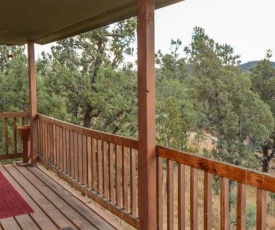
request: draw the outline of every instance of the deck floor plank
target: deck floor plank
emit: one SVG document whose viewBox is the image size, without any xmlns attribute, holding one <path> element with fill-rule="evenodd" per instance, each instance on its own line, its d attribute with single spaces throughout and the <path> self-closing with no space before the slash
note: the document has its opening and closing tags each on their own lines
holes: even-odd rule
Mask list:
<svg viewBox="0 0 275 230">
<path fill-rule="evenodd" d="M 16 169 L 29 180 L 29 182 L 47 198 L 60 212 L 70 220 L 77 229 L 85 230 L 88 229 L 86 230 L 98 229 L 94 226 L 84 218 L 77 212 L 67 203 L 63 200 L 63 197 L 58 196 L 54 191 L 43 182 L 33 174 L 27 169 L 25 167 L 21 167 L 15 166 Z"/>
<path fill-rule="evenodd" d="M 11 176 L 6 170 L 3 170 L 1 171 L 13 186 L 25 200 L 32 208 L 34 211 L 35 212 L 30 214 L 32 218 L 33 220 L 34 218 L 35 223 L 40 226 L 41 229 L 50 230 L 55 230 L 58 226 L 55 225 L 47 216 L 43 211 L 31 198 L 23 189 Z"/>
<path fill-rule="evenodd" d="M 59 227 L 57 228 L 71 227 L 75 229 L 72 223 L 49 201 L 51 200 L 46 199 L 43 194 L 41 194 L 39 190 L 38 190 L 28 181 L 25 178 L 22 174 L 17 171 L 15 167 L 11 165 L 6 165 L 8 166 L 4 166 L 8 171 L 10 174 L 23 188 L 34 200 L 46 213 L 48 213 L 49 218 Z"/>
<path fill-rule="evenodd" d="M 39 230 L 38 226 L 36 224 L 31 218 L 29 215 L 19 215 L 21 216 L 16 216 L 15 218 L 19 225 L 21 229 L 38 230 Z"/>
<path fill-rule="evenodd" d="M 86 202 L 84 197 L 80 198 L 78 193 L 68 188 L 63 182 L 56 178 L 53 178 L 51 174 L 45 170 L 41 170 L 42 166 L 36 167 L 20 167 L 16 165 L 0 165 L 0 170 L 19 193 L 33 209 L 34 213 L 2 219 L 0 219 L 0 230 L 34 230 L 38 229 L 45 230 L 56 230 L 62 228 L 71 227 L 73 230 L 80 229 L 94 230 L 92 229 L 104 230 L 125 229 L 124 227 L 108 218 L 110 214 L 104 215 L 101 209 L 93 208 Z"/>
<path fill-rule="evenodd" d="M 4 230 L 21 230 L 17 223 L 13 217 L 8 218 L 2 219 L 1 218 L 0 223 L 1 225 Z"/>
<path fill-rule="evenodd" d="M 96 213 L 88 207 L 81 204 L 78 199 L 66 190 L 64 190 L 60 184 L 56 183 L 42 171 L 37 168 L 33 168 L 29 167 L 28 169 L 38 178 L 42 179 L 47 186 L 53 190 L 56 194 L 64 199 L 73 209 L 79 213 L 87 220 L 99 229 L 109 230 L 113 230 L 115 228 L 114 227 L 106 222 L 104 222 L 102 218 Z"/>
</svg>

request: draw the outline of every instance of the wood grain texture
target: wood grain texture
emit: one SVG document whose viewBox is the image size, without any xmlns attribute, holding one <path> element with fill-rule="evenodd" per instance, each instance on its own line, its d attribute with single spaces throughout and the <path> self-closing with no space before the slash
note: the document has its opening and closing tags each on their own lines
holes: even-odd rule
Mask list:
<svg viewBox="0 0 275 230">
<path fill-rule="evenodd" d="M 163 158 L 159 157 L 157 159 L 157 208 L 158 212 L 157 219 L 157 225 L 159 230 L 161 230 L 164 228 L 163 217 L 164 213 L 163 212 L 164 199 L 163 190 Z"/>
<path fill-rule="evenodd" d="M 174 176 L 173 167 L 173 163 L 172 161 L 168 161 L 167 164 L 167 228 L 168 230 L 172 230 L 174 227 Z"/>
<path fill-rule="evenodd" d="M 180 230 L 184 230 L 185 228 L 186 221 L 185 220 L 185 214 L 186 216 L 185 207 L 186 203 L 185 196 L 185 166 L 180 164 L 178 164 L 178 229 Z"/>
<path fill-rule="evenodd" d="M 221 229 L 224 230 L 229 230 L 230 226 L 229 225 L 229 218 L 230 220 L 229 211 L 229 180 L 226 178 L 221 178 L 221 183 L 220 200 L 220 217 Z"/>
<path fill-rule="evenodd" d="M 46 116 L 41 114 L 37 114 L 37 119 L 44 121 L 48 124 L 53 124 L 55 125 L 69 130 L 82 135 L 93 138 L 108 142 L 108 143 L 112 143 L 123 146 L 135 149 L 138 149 L 138 141 L 134 139 L 122 137 L 122 136 L 115 135 L 102 132 L 90 129 L 75 125 L 62 121 L 52 118 Z"/>
<path fill-rule="evenodd" d="M 4 113 L 0 113 L 0 119 L 7 118 L 12 118 L 17 117 L 17 118 L 21 117 L 22 118 L 29 117 L 30 113 L 28 112 L 2 112 Z"/>
<path fill-rule="evenodd" d="M 237 229 L 240 230 L 245 230 L 246 228 L 246 185 L 239 183 L 238 182 L 237 189 Z"/>
<path fill-rule="evenodd" d="M 275 192 L 275 177 L 270 175 L 258 172 L 245 168 L 236 166 L 231 164 L 220 162 L 215 160 L 202 157 L 189 153 L 175 150 L 159 146 L 157 146 L 157 155 L 166 159 L 172 160 L 172 161 L 198 169 L 205 171 L 214 175 L 217 175 L 221 177 L 236 181 L 240 183 L 248 185 L 268 191 Z"/>
<path fill-rule="evenodd" d="M 138 216 L 137 211 L 137 170 L 136 157 L 136 150 L 131 149 L 130 152 L 130 176 L 131 180 L 130 193 L 131 193 L 130 200 L 130 210 L 133 216 Z"/>
<path fill-rule="evenodd" d="M 204 172 L 204 230 L 211 230 L 212 228 L 212 190 L 213 177 L 212 174 L 208 173 L 209 172 Z"/>
<path fill-rule="evenodd" d="M 266 191 L 264 191 L 260 189 L 258 189 L 257 192 L 257 219 L 256 223 L 257 223 L 256 229 L 259 230 L 266 229 L 266 213 L 267 203 L 266 198 L 267 200 L 267 195 Z"/>
<path fill-rule="evenodd" d="M 114 155 L 114 144 L 110 144 L 109 147 L 109 190 L 110 188 L 109 194 L 109 198 L 111 202 L 115 203 L 115 170 Z"/>
<path fill-rule="evenodd" d="M 198 228 L 198 170 L 194 168 L 191 168 L 190 171 L 190 228 L 193 230 L 197 230 Z"/>
<path fill-rule="evenodd" d="M 36 80 L 35 59 L 35 53 L 34 42 L 32 41 L 28 41 L 27 49 L 28 51 L 28 64 L 29 84 L 29 97 L 30 101 L 29 102 L 30 124 L 31 128 L 30 137 L 30 153 L 31 163 L 33 166 L 37 164 L 38 158 L 38 144 L 37 123 L 37 97 Z"/>
<path fill-rule="evenodd" d="M 155 17 L 154 13 L 155 9 L 155 0 L 139 0 L 137 3 L 137 34 L 138 66 L 138 140 L 139 138 L 138 147 L 139 154 L 138 155 L 138 197 L 143 198 L 138 200 L 139 204 L 138 204 L 140 223 L 139 229 L 146 230 L 152 230 L 157 228 L 157 203 L 156 192 L 157 182 L 156 170 L 157 166 L 156 145 L 156 135 L 155 112 L 155 52 L 154 47 L 155 41 L 154 37 Z"/>
<path fill-rule="evenodd" d="M 139 223 L 139 222 L 138 218 L 133 216 L 129 213 L 125 212 L 124 210 L 119 207 L 116 206 L 112 203 L 100 196 L 96 193 L 93 191 L 88 189 L 62 172 L 53 165 L 49 163 L 49 162 L 42 158 L 39 158 L 40 162 L 47 168 L 51 169 L 54 172 L 60 177 L 66 181 L 84 195 L 89 197 L 106 209 L 120 218 L 127 223 L 136 228 L 138 227 Z"/>
<path fill-rule="evenodd" d="M 8 154 L 9 154 L 9 138 L 8 133 L 9 135 L 9 130 L 8 126 L 9 127 L 8 123 L 8 119 L 6 118 L 4 119 L 5 129 L 5 153 Z"/>
</svg>

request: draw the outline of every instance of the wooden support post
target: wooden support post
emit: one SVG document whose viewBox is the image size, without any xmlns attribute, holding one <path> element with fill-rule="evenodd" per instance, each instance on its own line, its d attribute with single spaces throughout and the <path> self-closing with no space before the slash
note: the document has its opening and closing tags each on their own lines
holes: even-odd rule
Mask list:
<svg viewBox="0 0 275 230">
<path fill-rule="evenodd" d="M 29 144 L 30 136 L 30 126 L 20 126 L 19 125 L 18 130 L 20 134 L 23 145 L 23 161 L 23 165 L 27 165 L 29 163 L 30 153 L 29 145 L 30 143 Z M 21 165 L 22 165 L 22 164 L 18 164 Z"/>
<path fill-rule="evenodd" d="M 156 155 L 156 142 L 155 119 L 155 61 L 154 38 L 154 20 L 155 0 L 137 0 L 137 26 L 138 48 L 138 118 L 139 140 L 138 151 L 139 149 L 138 160 L 138 195 L 139 221 L 140 219 L 139 229 L 146 230 L 152 230 L 157 229 L 157 202 L 156 187 L 157 183 L 156 174 L 156 164 L 157 160 Z"/>
<path fill-rule="evenodd" d="M 30 124 L 31 128 L 30 133 L 30 153 L 31 163 L 34 167 L 37 162 L 38 155 L 37 142 L 37 122 L 36 118 L 37 112 L 37 101 L 36 82 L 35 63 L 34 46 L 34 42 L 30 41 L 28 43 L 28 54 L 29 74 L 29 93 L 30 105 L 29 109 L 30 115 Z"/>
</svg>

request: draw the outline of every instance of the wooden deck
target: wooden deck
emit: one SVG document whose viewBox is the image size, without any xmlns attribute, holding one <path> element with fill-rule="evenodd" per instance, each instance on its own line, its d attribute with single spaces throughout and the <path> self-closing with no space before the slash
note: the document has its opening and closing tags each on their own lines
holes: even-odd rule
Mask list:
<svg viewBox="0 0 275 230">
<path fill-rule="evenodd" d="M 77 193 L 65 183 L 59 180 L 41 166 L 35 167 L 21 167 L 14 165 L 0 165 L 0 170 L 6 177 L 14 187 L 34 210 L 34 213 L 4 219 L 0 219 L 0 229 L 6 230 L 29 229 L 33 230 L 38 229 L 46 229 L 44 230 L 59 229 L 69 227 L 73 229 L 98 229 L 102 230 L 115 229 L 121 229 L 126 228 L 119 223 L 114 221 L 109 214 L 102 215 L 102 210 L 95 210 L 89 200 Z"/>
</svg>

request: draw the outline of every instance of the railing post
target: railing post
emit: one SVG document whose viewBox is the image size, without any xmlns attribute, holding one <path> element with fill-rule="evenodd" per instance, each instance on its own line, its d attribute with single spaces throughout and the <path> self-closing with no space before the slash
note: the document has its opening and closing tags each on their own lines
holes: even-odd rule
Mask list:
<svg viewBox="0 0 275 230">
<path fill-rule="evenodd" d="M 139 220 L 140 220 L 139 229 L 146 230 L 153 230 L 157 229 L 157 199 L 156 188 L 157 184 L 156 173 L 156 165 L 157 160 L 156 153 L 156 142 L 155 119 L 155 61 L 154 38 L 154 20 L 155 0 L 137 0 L 137 27 L 138 49 L 138 123 L 139 137 L 138 152 L 139 150 L 138 159 L 138 198 Z"/>
<path fill-rule="evenodd" d="M 34 46 L 34 42 L 29 40 L 28 45 L 28 55 L 29 75 L 29 90 L 30 110 L 30 153 L 31 163 L 33 167 L 37 162 L 38 156 L 38 147 L 37 140 L 38 142 L 37 133 L 37 122 L 36 118 L 37 114 L 37 101 L 36 82 L 35 63 Z"/>
<path fill-rule="evenodd" d="M 29 163 L 30 155 L 30 147 L 29 149 L 30 141 L 30 126 L 20 126 L 17 128 L 20 134 L 23 145 L 23 164 L 19 163 L 19 165 L 25 165 Z"/>
</svg>

